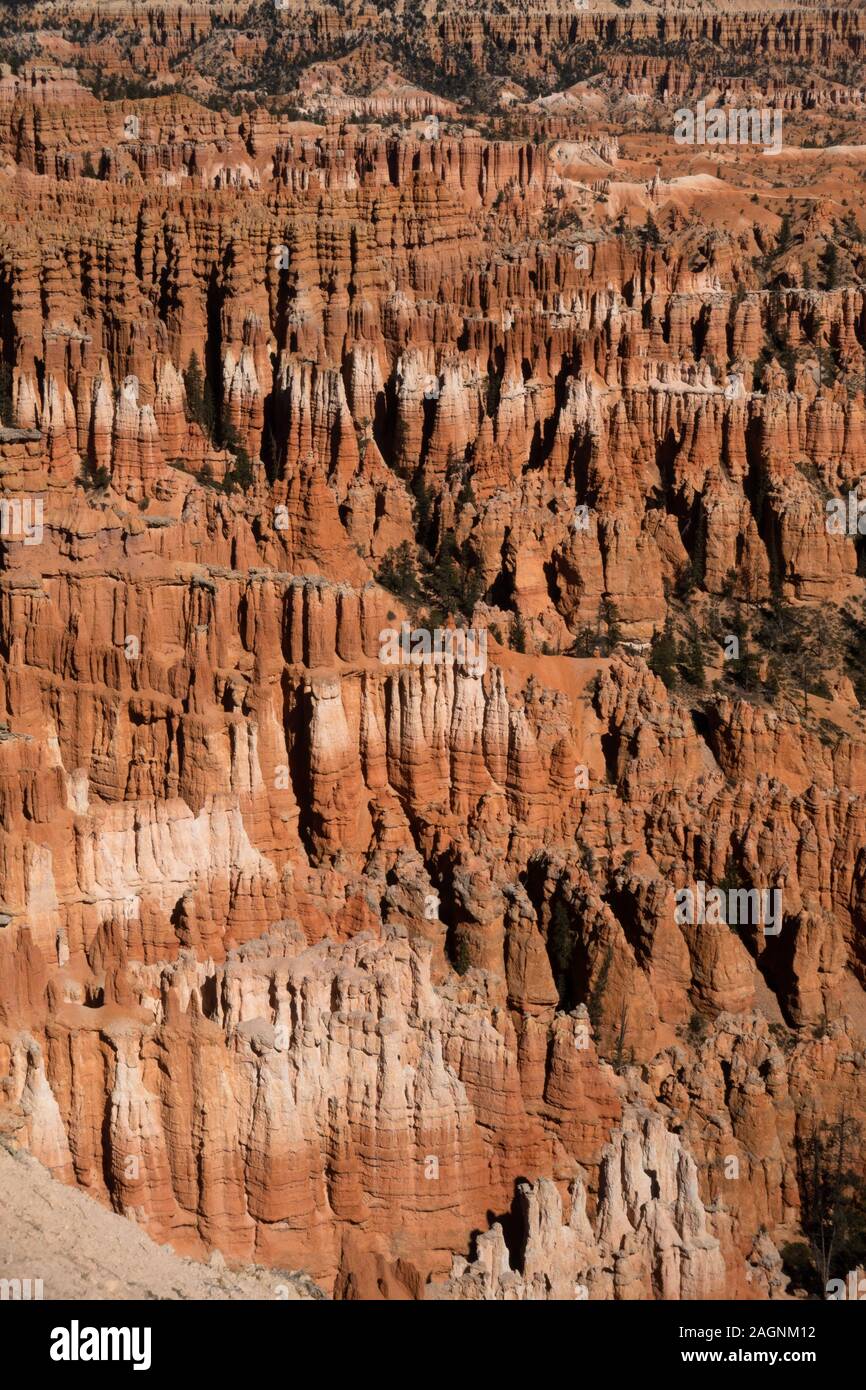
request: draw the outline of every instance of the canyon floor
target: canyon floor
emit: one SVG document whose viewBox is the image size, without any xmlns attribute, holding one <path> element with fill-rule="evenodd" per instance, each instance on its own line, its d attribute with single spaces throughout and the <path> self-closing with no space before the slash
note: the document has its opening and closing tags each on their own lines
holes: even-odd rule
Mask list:
<svg viewBox="0 0 866 1390">
<path fill-rule="evenodd" d="M 459 1301 L 813 1300 L 866 1264 L 866 505 L 859 492 L 866 470 L 866 5 L 859 3 L 413 3 L 49 0 L 0 8 L 0 1135 L 0 1278 L 39 1278 L 74 1297 L 274 1297 Z"/>
</svg>

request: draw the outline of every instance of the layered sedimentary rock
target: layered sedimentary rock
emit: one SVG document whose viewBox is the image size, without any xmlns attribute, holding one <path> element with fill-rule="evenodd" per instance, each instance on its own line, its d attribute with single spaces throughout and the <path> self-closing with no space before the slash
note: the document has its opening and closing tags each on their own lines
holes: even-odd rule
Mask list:
<svg viewBox="0 0 866 1390">
<path fill-rule="evenodd" d="M 32 50 L 0 79 L 0 656 L 0 1126 L 50 1168 L 183 1253 L 303 1270 L 341 1298 L 621 1299 L 785 1296 L 780 1248 L 803 1233 L 797 1156 L 813 1116 L 861 1115 L 866 1101 L 864 900 L 863 562 L 855 492 L 865 469 L 863 231 L 848 186 L 863 152 L 837 137 L 861 107 L 863 10 L 803 9 L 779 30 L 777 12 L 676 10 L 666 42 L 701 45 L 695 66 L 639 48 L 659 32 L 654 7 L 502 15 L 445 7 L 418 47 L 386 48 L 374 16 L 356 45 L 357 8 L 299 7 L 266 21 L 241 7 L 180 5 L 115 14 L 108 35 L 87 6 L 47 6 Z M 672 138 L 674 109 L 708 95 L 718 108 L 759 97 L 786 114 L 782 149 L 683 146 Z M 701 883 L 734 894 L 781 894 L 776 926 L 682 915 L 679 896 Z M 483 659 L 412 660 L 397 636 L 458 631 L 482 633 Z M 146 97 L 108 84 L 139 54 L 157 86 Z M 220 99 L 228 53 L 250 84 L 240 109 Z M 755 57 L 756 96 L 724 70 L 741 45 Z M 293 77 L 273 93 L 267 53 L 291 56 Z M 776 70 L 793 53 L 808 53 L 812 85 Z M 600 76 L 577 71 L 587 45 L 602 44 Z M 820 153 L 803 142 L 819 119 L 835 143 Z M 472 91 L 453 91 L 456 52 L 471 69 Z M 843 500 L 845 526 L 826 525 L 832 500 Z"/>
<path fill-rule="evenodd" d="M 559 1192 L 549 1180 L 520 1185 L 518 1199 L 523 1230 L 518 1271 L 512 1268 L 500 1224 L 479 1240 L 476 1261 L 456 1260 L 448 1283 L 430 1288 L 430 1296 L 505 1300 L 597 1298 L 642 1299 L 654 1297 L 673 1299 L 711 1299 L 724 1289 L 725 1267 L 718 1241 L 707 1234 L 707 1217 L 698 1197 L 696 1166 L 658 1117 L 629 1110 L 604 1151 L 601 1172 L 601 1191 L 595 1231 L 586 1214 L 586 1194 L 578 1182 L 571 1194 L 571 1210 L 566 1221 Z"/>
</svg>

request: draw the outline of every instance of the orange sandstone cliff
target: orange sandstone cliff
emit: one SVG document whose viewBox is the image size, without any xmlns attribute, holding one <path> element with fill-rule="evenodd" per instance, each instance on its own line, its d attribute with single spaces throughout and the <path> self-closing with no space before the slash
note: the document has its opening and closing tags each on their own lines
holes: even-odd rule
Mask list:
<svg viewBox="0 0 866 1390">
<path fill-rule="evenodd" d="M 496 16 L 473 4 L 378 16 L 358 5 L 99 5 L 61 0 L 0 14 L 0 1136 L 182 1254 L 304 1272 L 338 1298 L 522 1299 L 783 1298 L 809 1291 L 809 1200 L 802 1159 L 839 1135 L 860 1178 L 866 1087 L 866 576 L 857 487 L 866 470 L 866 223 L 858 188 L 865 176 L 866 7 L 720 8 L 554 4 Z M 701 104 L 782 113 L 782 140 L 678 142 L 677 115 Z M 778 908 L 739 922 L 680 910 L 697 885 Z"/>
</svg>

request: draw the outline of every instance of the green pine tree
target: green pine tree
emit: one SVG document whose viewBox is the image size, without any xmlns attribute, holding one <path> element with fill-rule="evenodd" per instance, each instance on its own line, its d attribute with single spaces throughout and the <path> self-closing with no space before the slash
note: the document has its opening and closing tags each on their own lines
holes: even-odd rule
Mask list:
<svg viewBox="0 0 866 1390">
<path fill-rule="evenodd" d="M 685 679 L 692 685 L 699 689 L 703 689 L 706 684 L 705 668 L 701 643 L 696 631 L 693 631 L 687 642 L 682 643 L 680 647 L 678 662 L 679 667 Z"/>
<path fill-rule="evenodd" d="M 467 973 L 471 965 L 471 962 L 468 942 L 465 935 L 461 932 L 456 935 L 454 946 L 454 969 L 458 975 L 463 976 Z"/>
<path fill-rule="evenodd" d="M 603 1005 L 613 957 L 613 950 L 611 946 L 607 951 L 598 974 L 594 988 L 590 992 L 587 1002 L 587 1009 L 593 1029 L 597 1034 L 603 1020 Z"/>
<path fill-rule="evenodd" d="M 405 540 L 399 547 L 391 548 L 382 559 L 377 575 L 377 580 L 381 585 L 407 602 L 417 601 L 420 595 L 411 545 Z"/>
<path fill-rule="evenodd" d="M 791 243 L 791 219 L 790 214 L 786 212 L 783 216 L 780 228 L 778 240 L 778 249 L 780 253 L 785 252 L 789 247 Z"/>
<path fill-rule="evenodd" d="M 662 631 L 654 635 L 648 664 L 651 670 L 663 680 L 666 688 L 671 689 L 676 684 L 677 676 L 676 666 L 678 655 L 677 644 L 668 618 Z"/>
<path fill-rule="evenodd" d="M 526 653 L 526 629 L 522 616 L 517 610 L 511 624 L 510 643 L 513 650 L 519 653 Z"/>
<path fill-rule="evenodd" d="M 194 349 L 191 353 L 187 369 L 184 373 L 184 380 L 189 418 L 197 423 L 201 423 L 203 417 L 204 401 L 204 380 L 199 359 Z"/>
<path fill-rule="evenodd" d="M 824 277 L 824 289 L 833 290 L 838 286 L 839 277 L 838 250 L 834 242 L 828 242 L 822 258 L 822 265 Z"/>
<path fill-rule="evenodd" d="M 555 983 L 559 994 L 561 1006 L 565 1006 L 568 989 L 568 974 L 574 947 L 574 936 L 568 912 L 561 899 L 557 898 L 554 904 L 548 929 L 547 942 L 548 952 Z"/>
</svg>

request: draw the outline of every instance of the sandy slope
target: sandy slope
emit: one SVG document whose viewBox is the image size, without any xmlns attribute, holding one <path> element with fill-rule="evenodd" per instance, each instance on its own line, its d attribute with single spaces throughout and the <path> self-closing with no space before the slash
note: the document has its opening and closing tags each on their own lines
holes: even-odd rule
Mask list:
<svg viewBox="0 0 866 1390">
<path fill-rule="evenodd" d="M 181 1258 L 168 1247 L 158 1246 L 132 1223 L 102 1207 L 81 1192 L 56 1182 L 40 1164 L 21 1151 L 10 1153 L 0 1145 L 0 1280 L 43 1279 L 43 1298 L 86 1300 L 154 1299 L 230 1300 L 314 1299 L 325 1296 L 304 1276 L 253 1266 L 242 1272 Z"/>
</svg>

